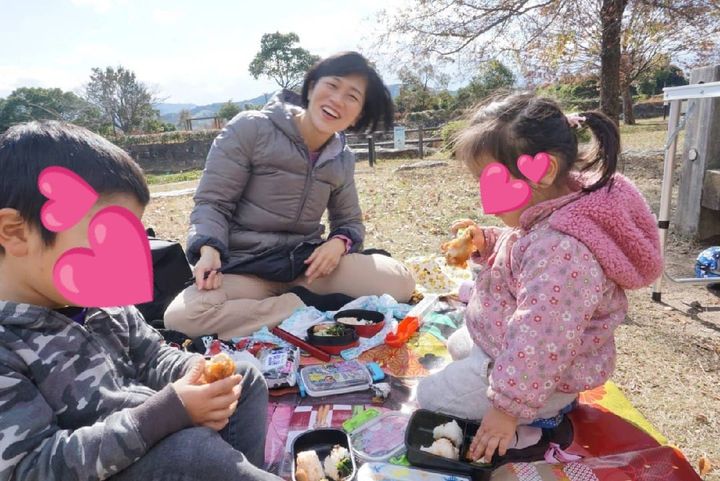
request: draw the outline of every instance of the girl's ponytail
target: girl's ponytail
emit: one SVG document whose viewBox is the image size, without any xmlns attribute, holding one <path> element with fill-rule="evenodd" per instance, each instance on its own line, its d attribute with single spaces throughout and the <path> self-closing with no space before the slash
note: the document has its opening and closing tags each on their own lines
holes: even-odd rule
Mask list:
<svg viewBox="0 0 720 481">
<path fill-rule="evenodd" d="M 620 136 L 618 127 L 610 118 L 601 112 L 597 111 L 592 111 L 579 114 L 585 118 L 584 126 L 587 126 L 592 132 L 596 139 L 596 146 L 584 155 L 582 171 L 586 171 L 596 169 L 600 170 L 600 178 L 592 185 L 584 188 L 583 191 L 590 192 L 600 189 L 606 185 L 612 187 L 612 177 L 617 170 L 618 158 L 620 151 Z M 602 166 L 601 170 L 598 166 Z"/>
</svg>

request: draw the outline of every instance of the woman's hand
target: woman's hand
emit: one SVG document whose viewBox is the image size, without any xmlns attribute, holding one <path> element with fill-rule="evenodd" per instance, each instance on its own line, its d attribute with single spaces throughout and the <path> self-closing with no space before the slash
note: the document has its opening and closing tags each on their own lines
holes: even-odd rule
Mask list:
<svg viewBox="0 0 720 481">
<path fill-rule="evenodd" d="M 337 238 L 333 238 L 325 242 L 315 249 L 309 258 L 305 260 L 305 264 L 309 265 L 305 274 L 308 279 L 308 285 L 318 278 L 327 276 L 334 271 L 346 250 L 345 243 L 342 239 Z"/>
<path fill-rule="evenodd" d="M 201 247 L 200 252 L 200 258 L 195 265 L 194 270 L 195 283 L 198 290 L 209 290 L 218 289 L 222 284 L 222 273 L 218 272 L 221 266 L 221 256 L 217 249 L 207 245 Z"/>
<path fill-rule="evenodd" d="M 486 246 L 484 233 L 482 228 L 478 226 L 475 222 L 469 219 L 460 219 L 453 222 L 451 226 L 451 231 L 454 235 L 461 229 L 468 229 L 470 233 L 475 250 L 481 255 L 484 251 Z"/>
<path fill-rule="evenodd" d="M 482 420 L 481 425 L 472 441 L 470 448 L 468 452 L 468 457 L 474 461 L 484 458 L 485 462 L 490 463 L 494 453 L 497 449 L 499 455 L 505 455 L 508 447 L 515 437 L 518 419 L 492 406 L 487 411 Z"/>
<path fill-rule="evenodd" d="M 175 381 L 172 385 L 195 426 L 204 426 L 218 431 L 227 425 L 229 418 L 235 411 L 241 391 L 241 375 L 236 374 L 209 384 L 202 384 L 201 379 L 205 364 L 204 359 L 199 359 L 183 377 Z"/>
</svg>

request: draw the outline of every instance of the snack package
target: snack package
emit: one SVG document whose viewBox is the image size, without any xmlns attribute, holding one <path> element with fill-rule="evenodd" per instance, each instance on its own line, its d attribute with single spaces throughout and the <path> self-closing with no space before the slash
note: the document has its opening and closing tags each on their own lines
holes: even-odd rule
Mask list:
<svg viewBox="0 0 720 481">
<path fill-rule="evenodd" d="M 299 348 L 292 346 L 287 347 L 265 348 L 257 352 L 257 357 L 262 366 L 261 370 L 265 378 L 269 388 L 291 387 L 295 385 L 297 381 L 297 372 L 300 354 Z"/>
</svg>

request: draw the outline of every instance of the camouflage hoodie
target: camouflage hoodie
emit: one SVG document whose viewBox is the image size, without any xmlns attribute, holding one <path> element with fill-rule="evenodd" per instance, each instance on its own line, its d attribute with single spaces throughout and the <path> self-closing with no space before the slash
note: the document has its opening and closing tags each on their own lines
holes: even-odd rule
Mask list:
<svg viewBox="0 0 720 481">
<path fill-rule="evenodd" d="M 189 367 L 192 356 L 163 344 L 159 333 L 147 325 L 134 307 L 88 310 L 84 326 L 53 310 L 32 305 L 0 301 L 0 480 L 99 480 L 114 475 L 144 455 L 153 445 L 166 436 L 191 425 L 191 421 L 179 398 L 169 383 L 180 377 Z"/>
</svg>

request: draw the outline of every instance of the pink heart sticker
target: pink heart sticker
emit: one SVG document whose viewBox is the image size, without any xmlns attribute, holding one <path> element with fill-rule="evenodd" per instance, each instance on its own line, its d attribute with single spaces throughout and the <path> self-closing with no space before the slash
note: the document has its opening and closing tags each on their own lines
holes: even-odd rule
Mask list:
<svg viewBox="0 0 720 481">
<path fill-rule="evenodd" d="M 153 297 L 153 272 L 148 239 L 141 222 L 131 211 L 118 206 L 110 206 L 99 211 L 92 219 L 88 227 L 88 238 L 91 248 L 73 248 L 62 254 L 53 268 L 53 281 L 59 292 L 67 299 L 80 306 L 104 307 L 136 304 L 150 301 Z"/>
<path fill-rule="evenodd" d="M 532 157 L 526 154 L 520 156 L 517 161 L 517 166 L 521 173 L 534 182 L 539 182 L 545 175 L 550 165 L 551 160 L 549 154 L 541 152 Z"/>
<path fill-rule="evenodd" d="M 527 204 L 531 197 L 531 191 L 529 186 L 524 180 L 511 180 L 509 170 L 503 165 L 497 162 L 494 162 L 485 167 L 480 178 L 480 192 L 483 209 L 486 214 L 497 214 L 515 210 Z"/>
<path fill-rule="evenodd" d="M 98 200 L 98 194 L 87 182 L 74 172 L 64 167 L 54 166 L 43 169 L 38 178 L 38 189 L 49 200 L 42 206 L 40 216 L 42 224 L 50 231 L 57 232 L 67 230 L 81 220 Z"/>
</svg>

